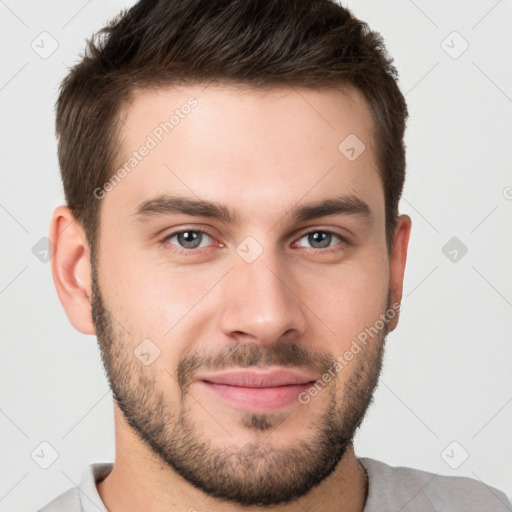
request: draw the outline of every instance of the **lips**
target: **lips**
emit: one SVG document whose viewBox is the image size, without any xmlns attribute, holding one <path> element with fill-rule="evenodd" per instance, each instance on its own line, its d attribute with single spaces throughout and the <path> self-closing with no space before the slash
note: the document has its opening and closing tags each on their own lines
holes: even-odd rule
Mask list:
<svg viewBox="0 0 512 512">
<path fill-rule="evenodd" d="M 196 381 L 206 381 L 210 383 L 227 385 L 232 386 L 256 388 L 270 388 L 289 385 L 296 385 L 307 384 L 313 382 L 317 379 L 314 375 L 293 370 L 281 368 L 260 371 L 252 370 L 242 370 L 236 369 L 214 374 L 204 374 L 197 377 Z"/>
<path fill-rule="evenodd" d="M 316 379 L 314 375 L 284 368 L 279 369 L 255 370 L 244 370 L 236 369 L 214 374 L 204 374 L 197 377 L 194 381 L 211 396 L 230 406 L 241 410 L 255 412 L 267 412 L 276 411 L 284 407 L 298 404 L 298 396 L 308 388 Z"/>
</svg>

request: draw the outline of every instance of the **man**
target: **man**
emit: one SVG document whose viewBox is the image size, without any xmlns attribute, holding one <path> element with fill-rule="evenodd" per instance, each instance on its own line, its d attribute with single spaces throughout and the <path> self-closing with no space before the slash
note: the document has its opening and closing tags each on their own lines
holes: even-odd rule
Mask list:
<svg viewBox="0 0 512 512">
<path fill-rule="evenodd" d="M 86 469 L 81 484 L 44 507 L 42 511 L 196 511 L 283 510 L 360 511 L 508 510 L 505 494 L 472 479 L 440 476 L 356 457 L 352 441 L 371 401 L 380 372 L 386 335 L 397 326 L 411 221 L 397 212 L 405 175 L 404 132 L 408 109 L 396 83 L 396 72 L 378 35 L 340 6 L 328 0 L 142 0 L 104 29 L 63 83 L 57 107 L 59 158 L 67 204 L 54 210 L 49 236 L 56 248 L 51 267 L 58 294 L 72 325 L 84 334 L 96 334 L 115 403 L 116 457 L 114 464 L 93 464 Z"/>
</svg>

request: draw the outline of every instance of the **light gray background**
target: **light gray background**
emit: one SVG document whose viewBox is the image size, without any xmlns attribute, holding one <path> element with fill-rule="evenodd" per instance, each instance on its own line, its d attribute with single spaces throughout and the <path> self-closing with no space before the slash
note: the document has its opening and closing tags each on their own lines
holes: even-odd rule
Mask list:
<svg viewBox="0 0 512 512">
<path fill-rule="evenodd" d="M 360 0 L 343 3 L 383 36 L 400 72 L 400 84 L 411 110 L 406 139 L 408 150 L 408 176 L 400 210 L 414 219 L 404 287 L 403 309 L 399 329 L 389 336 L 384 371 L 373 405 L 356 439 L 356 454 L 448 475 L 465 475 L 512 492 L 512 379 L 510 370 L 512 358 L 512 174 L 511 170 L 512 142 L 512 4 L 511 0 L 453 1 L 400 0 L 394 1 Z M 1 348 L 0 442 L 1 446 L 0 510 L 33 511 L 78 482 L 86 464 L 114 459 L 112 402 L 94 338 L 77 333 L 69 323 L 55 292 L 49 263 L 41 262 L 31 249 L 47 234 L 51 213 L 63 201 L 54 139 L 54 107 L 59 83 L 84 47 L 84 40 L 131 1 L 29 1 L 0 0 L 1 67 L 0 84 L 1 125 L 0 142 L 1 175 L 0 210 L 2 259 L 0 280 Z M 445 255 L 441 249 L 455 236 L 469 248 L 465 256 L 460 252 Z M 51 463 L 52 449 L 40 442 L 48 442 L 59 456 L 47 470 L 39 466 Z M 52 48 L 53 38 L 59 46 L 51 55 L 46 55 Z"/>
</svg>

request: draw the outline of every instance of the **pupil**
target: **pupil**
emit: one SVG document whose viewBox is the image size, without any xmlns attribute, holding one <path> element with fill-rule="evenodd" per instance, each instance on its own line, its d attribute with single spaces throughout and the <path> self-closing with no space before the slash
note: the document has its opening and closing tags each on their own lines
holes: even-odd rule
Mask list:
<svg viewBox="0 0 512 512">
<path fill-rule="evenodd" d="M 330 245 L 331 237 L 332 236 L 330 233 L 322 232 L 316 232 L 309 235 L 309 241 L 312 246 L 316 248 L 321 247 L 319 248 L 327 247 Z M 315 245 L 315 244 L 320 244 L 316 246 Z"/>
<path fill-rule="evenodd" d="M 185 231 L 177 235 L 178 237 L 179 243 L 183 246 L 187 248 L 197 248 L 200 242 L 200 237 L 198 232 L 192 231 Z"/>
</svg>

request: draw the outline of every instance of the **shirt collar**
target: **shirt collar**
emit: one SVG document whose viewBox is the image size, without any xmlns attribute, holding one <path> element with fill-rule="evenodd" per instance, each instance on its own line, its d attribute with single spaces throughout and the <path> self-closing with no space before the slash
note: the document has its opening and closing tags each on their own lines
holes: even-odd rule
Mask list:
<svg viewBox="0 0 512 512">
<path fill-rule="evenodd" d="M 95 463 L 86 467 L 84 471 L 79 485 L 81 506 L 83 512 L 108 512 L 99 494 L 96 486 L 97 482 L 103 480 L 111 471 L 113 467 L 113 463 Z"/>
</svg>

